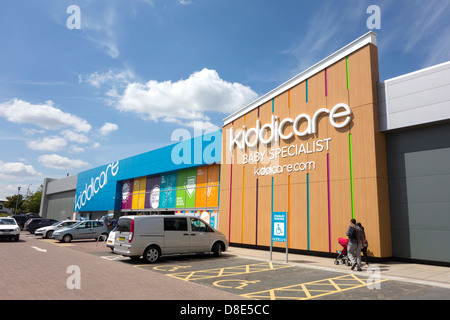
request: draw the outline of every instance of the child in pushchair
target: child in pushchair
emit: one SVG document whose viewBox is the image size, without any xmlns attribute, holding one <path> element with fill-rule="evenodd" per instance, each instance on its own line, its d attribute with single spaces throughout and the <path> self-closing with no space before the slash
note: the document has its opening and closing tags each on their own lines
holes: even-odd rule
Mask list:
<svg viewBox="0 0 450 320">
<path fill-rule="evenodd" d="M 347 253 L 347 249 L 348 239 L 342 238 L 338 238 L 338 240 L 339 244 L 343 247 L 342 251 L 340 251 L 336 250 L 336 251 L 338 254 L 334 262 L 335 265 L 339 265 L 339 261 L 340 259 L 340 263 L 345 264 L 348 266 L 352 265 L 351 264 L 351 262 L 348 257 Z"/>
</svg>

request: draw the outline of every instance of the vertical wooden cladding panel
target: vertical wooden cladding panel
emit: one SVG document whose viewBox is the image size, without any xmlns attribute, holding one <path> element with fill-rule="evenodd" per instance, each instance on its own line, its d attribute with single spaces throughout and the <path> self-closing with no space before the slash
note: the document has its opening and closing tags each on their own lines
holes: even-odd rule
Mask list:
<svg viewBox="0 0 450 320">
<path fill-rule="evenodd" d="M 348 134 L 353 124 L 352 120 L 349 126 L 342 128 L 334 128 L 330 124 L 328 134 L 330 141 L 330 180 L 350 179 L 349 152 Z M 342 59 L 328 68 L 327 69 L 327 94 L 327 107 L 330 111 L 337 103 L 343 103 L 348 104 L 348 94 L 346 80 L 346 59 Z"/>
<path fill-rule="evenodd" d="M 310 226 L 309 224 L 310 232 L 310 249 L 314 251 L 319 251 L 328 252 L 328 217 L 327 190 L 327 182 L 311 182 L 309 187 L 310 189 Z"/>
<path fill-rule="evenodd" d="M 259 118 L 262 125 L 266 124 L 271 122 L 271 118 L 273 114 L 272 111 L 272 101 L 268 101 L 259 107 Z M 258 162 L 257 168 L 262 168 L 270 165 L 271 161 L 267 159 L 267 154 L 272 147 L 270 143 L 266 146 L 259 142 L 258 147 L 259 152 L 266 151 L 266 160 L 263 162 Z M 271 186 L 271 175 L 263 175 L 258 177 L 259 181 L 259 187 L 266 186 Z M 276 105 L 275 110 L 276 112 Z"/>
<path fill-rule="evenodd" d="M 291 94 L 290 92 L 291 99 L 290 116 L 293 120 L 299 115 L 303 113 L 310 115 L 313 109 L 310 104 L 306 102 L 306 82 L 304 81 L 299 84 L 291 89 Z M 305 177 L 306 173 L 291 173 L 291 184 L 301 183 L 305 183 L 306 179 Z M 292 144 L 299 145 L 306 143 L 310 138 L 306 136 L 302 137 L 294 136 Z M 290 162 L 292 165 L 298 162 L 302 162 L 307 159 L 306 155 L 290 157 Z M 304 123 L 299 126 L 299 130 L 306 128 Z M 292 133 L 292 125 L 289 127 Z"/>
<path fill-rule="evenodd" d="M 355 179 L 354 183 L 356 192 L 355 193 L 355 219 L 362 224 L 365 228 L 366 235 L 370 245 L 368 249 L 376 256 L 380 256 L 381 250 L 381 244 L 379 236 L 379 231 L 380 227 L 379 222 L 379 212 L 378 193 L 379 191 L 377 185 L 379 181 L 375 176 L 374 178 Z"/>
<path fill-rule="evenodd" d="M 228 239 L 230 223 L 229 225 L 230 201 L 230 184 L 231 172 L 232 168 L 231 159 L 232 154 L 229 151 L 229 147 L 227 144 L 229 130 L 233 125 L 230 123 L 222 128 L 222 150 L 220 172 L 220 195 L 219 206 L 220 204 L 219 213 L 219 231 L 226 235 Z"/>
<path fill-rule="evenodd" d="M 289 109 L 290 91 L 285 91 L 285 92 L 276 97 L 274 103 L 275 108 L 274 113 L 278 118 L 279 122 L 284 119 L 290 117 L 290 107 Z M 275 177 L 275 185 L 287 185 L 288 181 L 288 173 L 283 171 L 283 174 L 276 174 Z M 289 157 L 284 157 L 280 154 L 272 161 L 271 165 L 281 165 L 279 166 L 287 165 L 291 162 Z M 273 144 L 272 147 L 273 149 L 287 147 L 291 144 L 293 139 L 286 141 L 280 138 L 278 143 Z M 292 131 L 292 127 L 287 126 L 284 131 L 285 135 Z M 278 192 L 274 195 L 278 197 Z M 283 211 L 287 211 L 287 209 Z"/>
<path fill-rule="evenodd" d="M 258 162 L 249 162 L 249 163 L 242 165 L 245 166 L 245 187 L 256 188 L 256 177 L 254 173 L 258 165 Z M 248 129 L 256 127 L 256 122 L 258 119 L 258 112 L 257 108 L 246 114 L 245 121 L 246 128 Z M 245 152 L 246 155 L 254 155 L 255 152 L 258 151 L 257 146 L 252 148 L 246 147 Z M 256 137 L 253 135 L 250 139 L 252 142 Z M 239 156 L 243 157 L 243 154 Z"/>
<path fill-rule="evenodd" d="M 331 204 L 331 219 L 330 223 L 331 227 L 331 251 L 335 253 L 335 250 L 341 250 L 342 248 L 338 243 L 338 238 L 347 238 L 345 234 L 346 230 L 350 223 L 350 219 L 352 218 L 351 205 L 350 182 L 349 178 L 344 180 L 338 180 L 330 181 L 330 186 L 331 192 L 330 196 Z"/>
<path fill-rule="evenodd" d="M 256 240 L 256 231 L 257 233 L 256 226 L 256 183 L 254 187 L 246 187 L 245 192 L 243 210 L 243 216 L 241 228 L 243 230 L 242 243 L 254 245 Z"/>
<path fill-rule="evenodd" d="M 260 186 L 258 193 L 258 226 L 257 224 L 258 232 L 258 245 L 265 246 L 270 246 L 271 228 L 271 185 L 267 186 Z"/>
<path fill-rule="evenodd" d="M 344 103 L 348 104 L 348 92 L 346 82 L 346 73 L 347 75 L 346 66 L 346 59 L 342 59 L 334 64 L 327 68 L 327 81 L 328 87 L 327 104 L 327 108 L 331 108 L 338 103 Z"/>
<path fill-rule="evenodd" d="M 242 194 L 243 189 L 242 186 L 242 170 L 240 176 L 237 172 L 236 176 L 234 173 L 235 171 L 233 165 L 233 184 L 231 200 L 231 224 L 230 237 L 229 241 L 232 242 L 241 243 L 242 235 L 242 204 L 243 199 Z M 234 179 L 239 176 L 241 178 L 240 182 Z"/>
<path fill-rule="evenodd" d="M 256 177 L 254 173 L 258 163 L 248 163 L 246 164 L 237 164 L 244 168 L 242 181 L 237 182 L 243 185 L 242 200 L 243 201 L 241 210 L 242 214 L 240 224 L 241 222 L 241 242 L 247 244 L 255 244 L 256 232 Z M 258 110 L 255 109 L 246 114 L 244 120 L 247 129 L 255 127 L 258 116 Z M 246 147 L 246 155 L 253 154 L 256 150 L 256 148 L 252 148 Z M 249 141 L 253 141 L 254 135 Z"/>
<path fill-rule="evenodd" d="M 230 187 L 231 160 L 232 154 L 229 150 L 228 142 L 227 142 L 229 134 L 229 130 L 234 126 L 230 123 L 222 128 L 222 149 L 220 173 L 220 184 L 221 190 L 229 189 Z M 222 203 L 222 201 L 219 202 Z"/>
<path fill-rule="evenodd" d="M 220 189 L 219 216 L 219 226 L 218 230 L 224 234 L 227 237 L 228 241 L 229 228 L 230 224 L 229 223 L 230 198 L 230 189 L 223 189 L 221 185 Z"/>
<path fill-rule="evenodd" d="M 372 56 L 373 48 L 377 49 L 372 45 L 368 45 L 349 55 L 348 60 L 349 82 L 349 104 L 354 108 L 367 104 L 371 104 L 375 102 L 376 83 L 378 82 L 378 71 L 372 69 L 372 62 L 377 65 L 377 59 L 373 61 Z"/>
<path fill-rule="evenodd" d="M 307 112 L 312 118 L 315 112 L 320 109 L 326 107 L 325 84 L 325 71 L 322 71 L 308 79 L 308 103 Z M 309 171 L 310 175 L 310 182 L 323 181 L 327 181 L 327 155 L 326 144 L 324 141 L 322 145 L 324 149 L 320 152 L 316 152 L 308 153 L 306 156 L 307 161 L 314 161 L 316 169 Z M 315 150 L 313 145 L 318 139 L 323 141 L 329 137 L 328 131 L 331 126 L 329 122 L 329 118 L 327 113 L 320 113 L 317 119 L 317 133 L 309 136 L 309 138 L 305 144 L 308 150 Z M 300 158 L 306 159 L 303 155 Z M 305 176 L 306 172 L 303 173 Z"/>
<path fill-rule="evenodd" d="M 233 159 L 232 182 L 231 211 L 231 220 L 230 237 L 229 241 L 232 242 L 240 243 L 242 238 L 242 205 L 243 197 L 242 199 L 243 187 L 243 172 L 242 157 L 242 153 L 239 148 L 235 148 L 233 152 Z M 245 123 L 244 117 L 234 120 L 234 126 L 235 130 L 242 130 L 243 126 Z"/>
<path fill-rule="evenodd" d="M 354 179 L 369 177 L 376 177 L 377 173 L 376 156 L 376 152 L 382 152 L 382 150 L 376 150 L 375 145 L 375 141 L 374 124 L 372 115 L 373 107 L 372 103 L 352 109 L 353 117 L 353 125 L 351 130 L 352 136 L 353 173 Z"/>
<path fill-rule="evenodd" d="M 290 248 L 305 250 L 307 249 L 307 188 L 306 183 L 292 183 L 292 175 L 291 178 L 291 210 L 289 218 L 290 228 Z M 306 178 L 304 178 L 304 182 L 306 182 Z"/>
<path fill-rule="evenodd" d="M 372 53 L 371 46 L 366 46 L 348 56 L 349 68 L 349 105 L 351 106 L 353 114 L 353 124 L 351 128 L 353 147 L 353 173 L 355 179 L 363 177 L 375 177 L 377 173 L 376 166 L 376 153 L 382 150 L 376 150 L 375 143 L 375 133 L 376 129 L 374 125 L 378 114 L 374 112 L 374 91 L 378 78 L 378 74 L 373 74 L 371 53 Z"/>
</svg>

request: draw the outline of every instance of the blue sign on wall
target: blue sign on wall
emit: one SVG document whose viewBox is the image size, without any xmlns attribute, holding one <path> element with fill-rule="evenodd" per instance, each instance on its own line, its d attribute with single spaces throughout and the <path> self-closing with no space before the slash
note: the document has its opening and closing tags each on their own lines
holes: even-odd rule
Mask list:
<svg viewBox="0 0 450 320">
<path fill-rule="evenodd" d="M 120 210 L 121 206 L 121 182 L 128 179 L 172 172 L 183 169 L 195 167 L 207 164 L 220 163 L 221 157 L 221 143 L 222 139 L 221 130 L 184 140 L 178 143 L 174 144 L 118 161 L 115 161 L 105 165 L 82 172 L 78 174 L 74 207 L 74 211 L 97 211 Z M 168 195 L 165 200 L 170 202 L 172 198 Z"/>
<path fill-rule="evenodd" d="M 287 240 L 287 212 L 272 212 L 272 241 L 281 242 L 286 242 Z"/>
</svg>

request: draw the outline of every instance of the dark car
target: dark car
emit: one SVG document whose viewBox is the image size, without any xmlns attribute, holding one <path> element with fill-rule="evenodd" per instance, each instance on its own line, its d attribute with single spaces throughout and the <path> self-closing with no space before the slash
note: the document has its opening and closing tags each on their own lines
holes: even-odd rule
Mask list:
<svg viewBox="0 0 450 320">
<path fill-rule="evenodd" d="M 40 218 L 40 216 L 34 213 L 21 213 L 23 214 L 14 215 L 11 217 L 15 219 L 21 230 L 23 229 L 26 222 L 31 218 Z"/>
<path fill-rule="evenodd" d="M 44 227 L 49 226 L 59 221 L 56 221 L 58 220 L 43 218 L 31 218 L 25 223 L 23 231 L 24 230 L 28 230 L 32 235 L 36 229 Z"/>
</svg>

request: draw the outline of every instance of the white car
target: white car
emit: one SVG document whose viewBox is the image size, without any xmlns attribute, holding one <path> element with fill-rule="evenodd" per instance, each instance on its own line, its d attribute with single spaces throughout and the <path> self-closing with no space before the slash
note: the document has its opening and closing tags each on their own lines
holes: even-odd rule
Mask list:
<svg viewBox="0 0 450 320">
<path fill-rule="evenodd" d="M 107 240 L 107 244 L 106 245 L 112 250 L 110 251 L 114 251 L 115 236 L 116 232 L 115 234 L 115 229 L 110 232 Z"/>
<path fill-rule="evenodd" d="M 40 228 L 36 230 L 35 230 L 34 234 L 36 235 L 40 235 L 45 238 L 52 238 L 53 236 L 53 232 L 58 229 L 69 227 L 73 225 L 74 224 L 80 222 L 77 220 L 67 220 L 63 221 L 57 222 L 52 225 Z"/>
<path fill-rule="evenodd" d="M 15 219 L 10 217 L 0 217 L 0 238 L 7 238 L 11 240 L 18 241 L 20 236 L 20 228 L 17 223 Z"/>
</svg>

